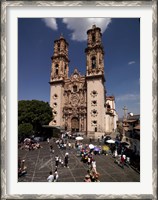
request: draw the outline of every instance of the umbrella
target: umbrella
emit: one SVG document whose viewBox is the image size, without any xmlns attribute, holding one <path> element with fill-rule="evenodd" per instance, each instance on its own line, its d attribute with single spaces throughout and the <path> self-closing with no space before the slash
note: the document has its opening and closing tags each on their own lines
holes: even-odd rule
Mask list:
<svg viewBox="0 0 158 200">
<path fill-rule="evenodd" d="M 32 140 L 28 138 L 26 138 L 25 137 L 24 142 L 30 142 Z"/>
<path fill-rule="evenodd" d="M 83 137 L 79 136 L 74 139 L 78 140 L 83 140 Z"/>
<path fill-rule="evenodd" d="M 93 144 L 89 144 L 89 148 L 92 149 L 95 147 Z"/>
<path fill-rule="evenodd" d="M 102 150 L 106 151 L 109 150 L 109 147 L 105 145 L 102 147 Z"/>
<path fill-rule="evenodd" d="M 95 147 L 94 150 L 95 151 L 100 151 L 100 148 L 99 147 Z"/>
<path fill-rule="evenodd" d="M 115 143 L 115 141 L 111 139 L 106 141 L 108 143 Z"/>
</svg>

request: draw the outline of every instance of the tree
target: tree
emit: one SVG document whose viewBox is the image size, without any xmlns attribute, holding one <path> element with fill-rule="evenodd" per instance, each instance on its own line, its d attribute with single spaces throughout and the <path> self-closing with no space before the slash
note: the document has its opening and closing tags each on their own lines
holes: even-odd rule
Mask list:
<svg viewBox="0 0 158 200">
<path fill-rule="evenodd" d="M 24 137 L 28 137 L 32 135 L 33 131 L 33 127 L 32 124 L 28 123 L 23 123 L 24 124 L 20 124 L 18 127 L 18 137 L 19 139 L 23 139 Z"/>
<path fill-rule="evenodd" d="M 28 123 L 32 125 L 34 133 L 35 132 L 41 132 L 42 125 L 48 125 L 49 123 L 52 119 L 52 109 L 49 105 L 48 102 L 41 101 L 35 100 L 22 100 L 18 102 L 18 126 L 20 126 L 20 131 L 21 129 L 21 124 L 28 124 Z"/>
</svg>

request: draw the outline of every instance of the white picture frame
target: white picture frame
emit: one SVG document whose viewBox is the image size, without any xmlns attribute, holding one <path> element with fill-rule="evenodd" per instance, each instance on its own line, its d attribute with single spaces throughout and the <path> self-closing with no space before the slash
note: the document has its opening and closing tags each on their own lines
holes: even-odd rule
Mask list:
<svg viewBox="0 0 158 200">
<path fill-rule="evenodd" d="M 1 199 L 65 199 L 104 199 L 157 199 L 157 162 L 156 164 L 157 156 L 157 123 L 156 119 L 157 113 L 157 96 L 157 89 L 156 91 L 157 83 L 157 66 L 156 59 L 157 53 L 156 49 L 157 43 L 157 34 L 156 30 L 157 24 L 157 6 L 156 1 L 123 1 L 119 2 L 115 1 L 66 1 L 8 1 L 1 1 L 1 8 L 2 11 L 1 16 L 1 55 L 2 59 L 1 70 L 1 111 L 2 115 L 1 126 L 1 186 L 2 190 L 1 195 Z M 8 63 L 9 63 L 7 55 L 10 47 L 8 43 L 9 38 L 9 34 L 7 33 L 8 27 L 9 12 L 14 8 L 24 8 L 28 6 L 31 8 L 35 7 L 41 9 L 44 7 L 61 7 L 65 8 L 74 6 L 80 8 L 78 7 L 86 8 L 93 7 L 95 8 L 100 7 L 105 8 L 116 7 L 114 8 L 120 7 L 127 8 L 134 7 L 142 9 L 142 7 L 149 7 L 152 11 L 152 27 L 153 25 L 152 34 L 152 65 L 152 96 L 150 97 L 152 102 L 152 128 L 151 126 L 152 134 L 152 186 L 152 192 L 150 193 L 138 194 L 140 193 L 127 194 L 125 190 L 123 195 L 118 193 L 114 194 L 103 193 L 99 194 L 97 192 L 92 194 L 88 193 L 80 194 L 73 194 L 69 193 L 61 194 L 26 194 L 20 193 L 10 194 L 8 188 L 10 185 L 9 179 L 7 177 L 7 172 L 8 146 L 9 135 L 11 129 L 10 124 L 7 123 L 9 117 L 12 110 L 8 103 L 8 93 L 11 91 L 8 91 L 8 78 L 7 74 L 9 73 Z M 14 161 L 13 165 L 17 163 Z M 14 109 L 17 109 L 16 105 Z"/>
</svg>

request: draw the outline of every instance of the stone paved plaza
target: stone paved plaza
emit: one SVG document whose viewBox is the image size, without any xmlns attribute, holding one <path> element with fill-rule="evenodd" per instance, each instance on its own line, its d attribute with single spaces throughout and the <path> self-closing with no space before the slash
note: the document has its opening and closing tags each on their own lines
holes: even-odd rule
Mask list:
<svg viewBox="0 0 158 200">
<path fill-rule="evenodd" d="M 38 149 L 29 151 L 27 150 L 23 150 L 19 149 L 19 155 L 18 155 L 21 159 L 25 159 L 25 163 L 27 167 L 27 174 L 24 176 L 19 178 L 18 182 L 47 182 L 47 178 L 51 170 L 54 171 L 55 169 L 55 156 L 58 155 L 64 160 L 65 153 L 69 151 L 69 168 L 65 168 L 61 166 L 58 167 L 59 182 L 83 182 L 84 177 L 87 173 L 88 167 L 86 163 L 81 162 L 81 157 L 78 157 L 77 154 L 76 149 L 67 150 L 63 150 L 59 149 L 55 143 L 51 139 L 50 143 L 52 143 L 55 151 L 55 153 L 51 155 L 47 142 L 42 142 L 40 143 L 43 148 Z M 114 158 L 110 155 L 95 155 L 97 170 L 100 174 L 100 182 L 140 182 L 140 174 L 134 170 L 130 167 L 125 166 L 123 169 L 114 163 Z M 74 142 L 74 140 L 71 141 Z"/>
</svg>

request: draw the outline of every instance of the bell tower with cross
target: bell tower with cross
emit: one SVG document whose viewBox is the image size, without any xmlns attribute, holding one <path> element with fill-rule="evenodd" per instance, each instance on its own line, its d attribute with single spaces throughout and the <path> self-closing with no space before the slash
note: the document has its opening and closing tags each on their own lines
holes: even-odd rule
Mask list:
<svg viewBox="0 0 158 200">
<path fill-rule="evenodd" d="M 68 44 L 64 38 L 62 34 L 61 35 L 59 39 L 54 41 L 54 53 L 52 57 L 51 56 L 52 62 L 52 66 L 51 77 L 51 81 L 60 80 L 66 78 L 68 78 L 68 73 L 69 69 L 68 65 L 69 61 L 68 56 Z"/>
<path fill-rule="evenodd" d="M 62 113 L 64 102 L 64 100 L 63 95 L 64 91 L 63 87 L 66 79 L 68 79 L 68 75 L 69 69 L 68 65 L 69 61 L 68 56 L 68 44 L 67 42 L 62 35 L 61 35 L 59 39 L 54 41 L 54 52 L 52 58 L 51 56 L 52 62 L 51 70 L 50 83 L 50 106 L 52 107 L 53 119 L 50 123 L 50 125 L 58 126 L 62 126 L 63 123 L 62 118 Z"/>
<path fill-rule="evenodd" d="M 88 76 L 95 75 L 104 75 L 104 52 L 102 44 L 102 36 L 101 29 L 95 25 L 93 25 L 92 28 L 87 31 L 87 48 L 85 49 L 86 57 L 87 67 L 87 71 L 86 75 Z"/>
<path fill-rule="evenodd" d="M 87 31 L 87 48 L 85 49 L 86 57 L 86 72 L 87 92 L 87 102 L 89 102 L 87 105 L 87 126 L 88 134 L 90 134 L 93 132 L 98 133 L 96 134 L 100 136 L 104 134 L 105 123 L 104 122 L 104 114 L 103 109 L 104 111 L 105 94 L 104 81 L 105 83 L 104 74 L 104 52 L 102 42 L 102 36 L 101 29 L 95 25 L 93 25 L 92 28 Z M 95 107 L 95 109 L 93 105 L 94 100 L 96 102 Z"/>
</svg>

